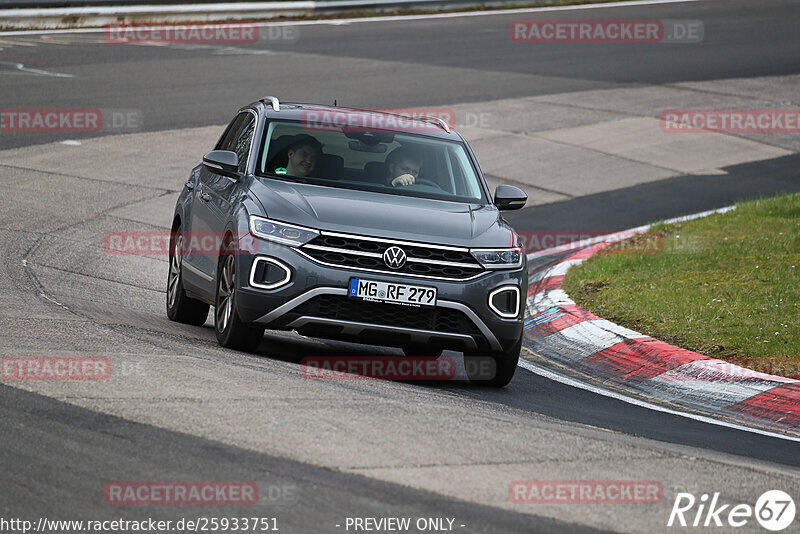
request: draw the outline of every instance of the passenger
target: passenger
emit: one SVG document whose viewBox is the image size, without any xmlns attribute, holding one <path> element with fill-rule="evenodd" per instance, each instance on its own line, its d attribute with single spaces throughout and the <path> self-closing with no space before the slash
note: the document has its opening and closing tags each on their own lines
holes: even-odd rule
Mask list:
<svg viewBox="0 0 800 534">
<path fill-rule="evenodd" d="M 389 154 L 386 158 L 386 166 L 388 170 L 388 176 L 385 184 L 395 187 L 414 184 L 419 174 L 421 163 L 420 157 L 410 150 L 404 147 L 398 147 Z"/>
<path fill-rule="evenodd" d="M 273 170 L 277 174 L 287 174 L 291 176 L 306 177 L 312 172 L 321 153 L 323 145 L 316 139 L 310 135 L 302 134 L 285 149 L 285 157 L 286 163 L 285 168 L 285 172 L 281 172 L 280 165 Z M 280 160 L 285 158 L 277 158 Z"/>
</svg>

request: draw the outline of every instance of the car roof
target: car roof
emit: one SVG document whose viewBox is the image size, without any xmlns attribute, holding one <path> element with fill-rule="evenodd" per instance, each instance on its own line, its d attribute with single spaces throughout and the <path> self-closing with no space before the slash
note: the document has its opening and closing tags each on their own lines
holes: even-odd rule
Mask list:
<svg viewBox="0 0 800 534">
<path fill-rule="evenodd" d="M 325 124 L 334 126 L 349 124 L 356 128 L 374 129 L 416 134 L 450 140 L 463 141 L 461 135 L 454 130 L 452 125 L 448 125 L 449 131 L 434 118 L 421 119 L 384 110 L 375 110 L 323 105 L 310 103 L 280 102 L 278 106 L 280 111 L 275 111 L 267 99 L 252 102 L 251 106 L 262 111 L 266 111 L 267 117 L 298 121 L 312 121 L 323 129 Z"/>
</svg>

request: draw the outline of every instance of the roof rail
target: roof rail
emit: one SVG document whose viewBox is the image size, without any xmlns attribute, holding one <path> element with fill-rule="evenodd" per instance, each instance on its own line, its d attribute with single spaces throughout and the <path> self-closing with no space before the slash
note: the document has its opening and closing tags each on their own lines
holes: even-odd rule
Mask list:
<svg viewBox="0 0 800 534">
<path fill-rule="evenodd" d="M 443 129 L 448 133 L 451 132 L 450 128 L 446 121 L 438 117 L 431 116 L 425 115 L 414 117 L 421 120 L 425 120 L 429 122 L 435 122 Z"/>
<path fill-rule="evenodd" d="M 267 96 L 263 98 L 262 97 L 262 102 L 267 101 L 271 102 L 272 107 L 274 111 L 279 112 L 280 110 L 280 103 L 277 97 L 273 96 Z"/>
</svg>

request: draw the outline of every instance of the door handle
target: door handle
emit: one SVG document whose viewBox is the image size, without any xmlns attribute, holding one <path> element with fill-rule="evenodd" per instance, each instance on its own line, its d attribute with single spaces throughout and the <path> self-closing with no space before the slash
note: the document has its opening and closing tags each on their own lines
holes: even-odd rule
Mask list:
<svg viewBox="0 0 800 534">
<path fill-rule="evenodd" d="M 211 196 L 207 193 L 204 193 L 200 195 L 200 197 L 202 201 L 207 202 L 211 200 Z"/>
</svg>

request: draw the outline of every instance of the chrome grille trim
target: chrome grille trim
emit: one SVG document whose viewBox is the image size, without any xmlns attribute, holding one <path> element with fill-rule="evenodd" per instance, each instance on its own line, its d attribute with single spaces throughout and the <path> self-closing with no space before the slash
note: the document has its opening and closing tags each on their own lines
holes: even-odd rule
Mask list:
<svg viewBox="0 0 800 534">
<path fill-rule="evenodd" d="M 394 271 L 388 269 L 382 270 L 371 269 L 362 267 L 341 265 L 322 261 L 312 257 L 299 248 L 294 248 L 295 251 L 313 262 L 330 267 L 342 269 L 375 273 L 377 274 L 417 278 L 458 282 L 470 281 L 493 271 L 483 270 L 469 277 L 463 278 L 457 278 L 438 276 L 434 276 Z"/>
<path fill-rule="evenodd" d="M 468 253 L 470 248 L 431 244 L 420 242 L 415 242 L 382 238 L 378 238 L 370 236 L 366 236 L 355 234 L 349 234 L 327 231 L 320 231 L 320 235 L 325 235 L 350 239 L 357 239 L 361 240 L 379 242 L 388 244 L 410 246 L 424 247 L 450 251 L 463 252 Z"/>
<path fill-rule="evenodd" d="M 456 281 L 469 281 L 489 271 L 471 256 L 469 248 L 358 235 L 327 231 L 321 231 L 319 236 L 294 250 L 314 262 L 331 267 L 426 279 Z M 407 255 L 406 265 L 397 269 L 393 269 L 384 264 L 383 256 L 386 248 L 399 245 L 404 248 Z"/>
<path fill-rule="evenodd" d="M 344 249 L 339 248 L 329 247 L 318 245 L 303 245 L 303 248 L 324 251 L 346 254 L 356 255 L 368 257 L 382 258 L 382 254 Z"/>
<path fill-rule="evenodd" d="M 413 258 L 409 257 L 406 261 L 411 262 L 422 263 L 435 265 L 450 266 L 473 269 L 484 269 L 480 264 L 469 264 L 465 263 L 435 260 L 426 259 L 420 258 Z"/>
<path fill-rule="evenodd" d="M 345 254 L 357 255 L 367 257 L 382 258 L 382 254 L 376 253 L 357 251 L 349 249 L 329 247 L 318 245 L 304 245 L 303 248 Z M 406 260 L 409 262 L 423 263 L 435 265 L 449 266 L 473 269 L 482 269 L 481 264 L 472 264 L 457 262 L 453 262 L 441 260 L 434 260 L 410 257 Z"/>
</svg>

